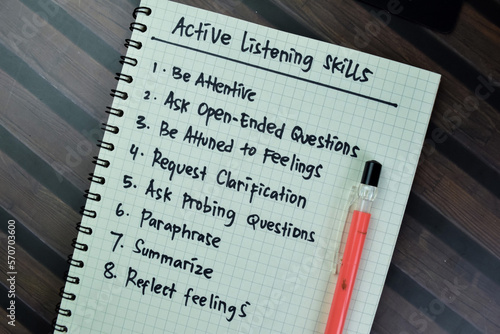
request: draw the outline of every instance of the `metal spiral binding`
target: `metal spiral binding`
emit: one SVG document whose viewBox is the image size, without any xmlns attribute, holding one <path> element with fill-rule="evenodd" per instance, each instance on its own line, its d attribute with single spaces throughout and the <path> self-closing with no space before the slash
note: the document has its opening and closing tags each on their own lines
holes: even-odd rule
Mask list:
<svg viewBox="0 0 500 334">
<path fill-rule="evenodd" d="M 98 142 L 97 146 L 100 148 L 105 149 L 111 151 L 115 150 L 114 149 L 114 145 L 112 143 L 101 141 L 103 140 L 98 140 Z"/>
<path fill-rule="evenodd" d="M 120 99 L 124 100 L 128 99 L 128 94 L 126 92 L 120 91 L 113 89 L 112 88 L 110 95 L 114 97 L 120 98 Z"/>
<path fill-rule="evenodd" d="M 77 223 L 77 224 L 76 228 L 78 232 L 89 235 L 93 234 L 92 233 L 92 229 L 89 227 L 87 227 L 80 224 L 82 223 Z"/>
<path fill-rule="evenodd" d="M 151 8 L 147 7 L 138 7 L 134 9 L 133 15 L 134 19 L 137 19 L 137 15 L 138 13 L 142 13 L 146 15 L 147 16 L 149 16 L 152 12 Z"/>
<path fill-rule="evenodd" d="M 75 267 L 82 268 L 84 267 L 84 262 L 80 260 L 73 259 L 73 255 L 69 255 L 67 262 L 71 265 Z"/>
<path fill-rule="evenodd" d="M 133 81 L 132 76 L 120 73 L 116 73 L 115 79 L 118 80 L 122 80 L 128 83 L 131 83 Z"/>
<path fill-rule="evenodd" d="M 61 297 L 69 300 L 74 300 L 76 299 L 76 295 L 71 293 L 66 293 L 64 290 L 64 288 L 61 288 L 59 294 Z"/>
<path fill-rule="evenodd" d="M 145 32 L 147 30 L 147 26 L 141 23 L 133 22 L 130 26 L 129 28 L 131 31 L 136 30 L 143 32 Z"/>
<path fill-rule="evenodd" d="M 142 48 L 142 44 L 141 42 L 129 39 L 126 39 L 125 41 L 126 43 L 124 44 L 126 48 L 133 47 L 140 50 Z"/>
<path fill-rule="evenodd" d="M 66 272 L 64 276 L 64 280 L 67 282 L 74 284 L 79 284 L 80 282 L 80 281 L 79 277 L 77 277 L 69 276 L 67 272 Z"/>
<path fill-rule="evenodd" d="M 152 11 L 150 7 L 137 7 L 132 14 L 135 20 L 139 13 L 147 16 L 151 15 Z M 120 62 L 122 65 L 135 66 L 138 64 L 138 59 L 126 56 L 121 56 Z M 75 301 L 77 295 L 65 291 L 63 286 L 59 294 L 63 300 Z M 77 239 L 73 239 L 72 246 L 74 249 L 82 252 L 88 251 L 88 245 L 77 241 Z M 108 106 L 105 112 L 116 117 L 122 117 L 124 113 L 123 109 L 113 108 Z M 99 167 L 107 168 L 111 165 L 109 161 L 95 156 L 93 163 Z M 69 265 L 75 267 L 80 268 L 84 268 L 84 262 L 73 258 L 73 255 L 69 255 L 68 260 Z M 146 32 L 147 26 L 141 23 L 133 22 L 129 28 L 131 31 L 136 30 L 140 32 Z M 97 212 L 86 208 L 82 207 L 80 213 L 84 216 L 93 219 L 97 218 Z M 87 190 L 83 196 L 92 201 L 101 201 L 101 195 Z M 92 228 L 78 223 L 76 227 L 79 233 L 90 235 L 93 233 Z M 121 80 L 130 84 L 133 80 L 132 76 L 117 72 L 115 78 L 117 81 Z M 128 99 L 128 93 L 112 89 L 110 95 L 114 97 L 124 100 Z M 113 151 L 115 147 L 112 143 L 98 140 L 97 146 L 102 149 Z M 106 182 L 105 178 L 91 173 L 88 179 L 92 182 L 102 185 Z M 73 314 L 70 309 L 62 309 L 60 302 L 56 307 L 57 314 L 63 316 L 69 317 Z M 52 324 L 54 331 L 59 332 L 68 332 L 68 327 L 57 323 L 57 317 Z M 125 47 L 142 48 L 142 42 L 130 39 L 126 39 Z M 70 276 L 66 272 L 64 280 L 68 283 L 77 285 L 80 284 L 80 278 L 75 276 Z M 116 135 L 119 131 L 119 127 L 104 123 L 102 129 Z"/>
<path fill-rule="evenodd" d="M 109 167 L 110 163 L 108 160 L 101 159 L 97 157 L 94 157 L 95 160 L 93 162 L 94 164 L 102 167 L 107 168 Z"/>
<path fill-rule="evenodd" d="M 105 107 L 109 110 L 104 111 L 107 113 L 111 115 L 117 116 L 118 117 L 122 117 L 124 113 L 122 109 L 113 108 L 108 106 L 109 107 Z"/>
<path fill-rule="evenodd" d="M 120 56 L 121 60 L 119 61 L 122 65 L 126 64 L 132 66 L 136 66 L 138 62 L 136 58 L 129 57 L 125 56 Z"/>
<path fill-rule="evenodd" d="M 89 174 L 90 177 L 87 179 L 90 180 L 92 182 L 94 182 L 103 185 L 105 182 L 105 178 L 103 177 L 97 176 L 92 173 Z"/>
<path fill-rule="evenodd" d="M 97 202 L 101 200 L 101 195 L 96 193 L 93 193 L 88 190 L 86 190 L 84 196 L 86 199 L 90 200 L 97 201 Z"/>
<path fill-rule="evenodd" d="M 95 211 L 86 209 L 85 207 L 82 207 L 80 212 L 81 214 L 90 218 L 96 218 L 97 215 Z"/>
<path fill-rule="evenodd" d="M 74 238 L 72 244 L 73 248 L 77 249 L 81 251 L 87 251 L 88 249 L 88 245 L 81 243 L 77 242 L 77 240 L 78 239 Z"/>
<path fill-rule="evenodd" d="M 117 134 L 119 132 L 119 128 L 115 126 L 110 125 L 106 123 L 102 123 L 103 125 L 102 130 L 110 132 L 114 134 Z"/>
</svg>

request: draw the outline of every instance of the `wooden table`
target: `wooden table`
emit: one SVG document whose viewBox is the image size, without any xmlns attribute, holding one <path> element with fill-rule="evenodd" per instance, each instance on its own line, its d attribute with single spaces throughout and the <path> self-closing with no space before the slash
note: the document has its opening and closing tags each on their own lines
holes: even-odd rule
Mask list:
<svg viewBox="0 0 500 334">
<path fill-rule="evenodd" d="M 500 333 L 500 21 L 499 0 L 465 1 L 455 30 L 449 34 L 440 34 L 352 0 L 220 0 L 216 1 L 184 0 L 182 2 L 264 25 L 338 44 L 440 73 L 442 81 L 404 219 L 372 331 L 376 333 Z M 76 235 L 75 225 L 80 219 L 80 207 L 84 205 L 83 191 L 89 187 L 88 174 L 93 171 L 92 157 L 98 153 L 95 143 L 102 136 L 101 123 L 106 122 L 105 107 L 111 104 L 110 89 L 116 86 L 115 73 L 120 72 L 119 55 L 125 53 L 124 41 L 131 33 L 128 27 L 138 0 L 88 1 L 10 0 L 1 4 L 0 17 L 0 169 L 1 272 L 7 273 L 7 240 L 9 221 L 15 221 L 16 251 L 16 330 L 28 332 L 49 332 L 59 298 L 59 290 L 63 285 L 63 273 L 68 269 L 67 256 L 72 252 L 71 241 Z M 4 273 L 0 286 L 2 303 L 0 332 L 9 331 L 6 314 L 8 286 Z"/>
</svg>

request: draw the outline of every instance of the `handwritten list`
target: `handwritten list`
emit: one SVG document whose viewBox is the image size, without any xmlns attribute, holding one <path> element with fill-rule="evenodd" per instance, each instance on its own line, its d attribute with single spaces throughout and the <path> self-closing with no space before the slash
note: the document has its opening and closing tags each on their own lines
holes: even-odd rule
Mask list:
<svg viewBox="0 0 500 334">
<path fill-rule="evenodd" d="M 359 277 L 363 292 L 354 291 L 354 317 L 367 316 L 367 321 L 349 324 L 354 332 L 367 332 L 373 318 L 383 282 L 417 163 L 409 160 L 420 152 L 440 76 L 384 59 L 171 2 L 142 1 L 153 10 L 150 16 L 139 12 L 124 64 L 108 122 L 118 133 L 106 133 L 100 153 L 95 174 L 104 177 L 104 184 L 93 184 L 89 192 L 100 194 L 100 201 L 89 201 L 85 209 L 97 212 L 94 218 L 85 217 L 81 224 L 92 228 L 92 234 L 80 233 L 77 242 L 88 245 L 88 251 L 73 254 L 85 264 L 82 268 L 71 268 L 70 277 L 80 277 L 80 284 L 65 286 L 78 296 L 77 303 L 63 302 L 62 307 L 72 308 L 72 329 L 77 331 L 195 333 L 296 333 L 323 332 L 335 283 L 332 268 L 345 218 L 350 188 L 358 182 L 365 160 L 376 158 L 384 164 L 379 203 L 374 208 L 374 231 L 368 237 Z"/>
</svg>

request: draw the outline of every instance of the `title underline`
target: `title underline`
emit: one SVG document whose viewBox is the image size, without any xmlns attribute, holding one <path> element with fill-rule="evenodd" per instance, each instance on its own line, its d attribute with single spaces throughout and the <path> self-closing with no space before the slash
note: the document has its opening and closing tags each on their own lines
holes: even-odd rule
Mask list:
<svg viewBox="0 0 500 334">
<path fill-rule="evenodd" d="M 285 73 L 246 62 L 232 58 L 209 52 L 184 45 L 157 38 L 153 36 L 151 39 L 160 42 L 168 44 L 204 54 L 230 61 L 276 74 L 291 78 L 313 84 L 317 85 L 342 92 L 366 99 L 381 103 L 394 107 L 398 107 L 399 104 L 366 95 L 355 92 L 326 84 L 312 80 Z"/>
</svg>

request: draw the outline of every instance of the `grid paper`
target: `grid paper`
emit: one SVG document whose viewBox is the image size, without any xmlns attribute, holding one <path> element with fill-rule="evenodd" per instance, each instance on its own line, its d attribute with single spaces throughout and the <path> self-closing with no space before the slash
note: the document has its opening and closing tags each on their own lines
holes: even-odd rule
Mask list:
<svg viewBox="0 0 500 334">
<path fill-rule="evenodd" d="M 62 300 L 61 308 L 73 311 L 71 317 L 58 316 L 57 323 L 68 327 L 69 332 L 144 333 L 323 333 L 336 281 L 332 268 L 344 226 L 351 188 L 359 182 L 365 160 L 377 159 L 384 167 L 345 328 L 350 333 L 369 333 L 406 205 L 440 78 L 437 74 L 356 51 L 267 28 L 233 18 L 171 2 L 147 0 L 140 5 L 152 8 L 152 15 L 138 14 L 137 22 L 147 25 L 147 32 L 134 31 L 132 39 L 143 42 L 140 50 L 129 48 L 127 56 L 138 59 L 138 66 L 124 65 L 123 73 L 133 76 L 133 83 L 119 82 L 118 90 L 128 92 L 128 100 L 115 99 L 112 107 L 124 110 L 124 117 L 110 117 L 109 123 L 121 129 L 118 134 L 105 133 L 104 141 L 114 143 L 114 151 L 101 150 L 99 158 L 112 162 L 109 168 L 97 167 L 95 174 L 105 178 L 105 185 L 93 184 L 90 191 L 102 195 L 101 202 L 88 201 L 86 208 L 98 212 L 95 219 L 84 217 L 82 225 L 92 227 L 92 235 L 80 233 L 77 241 L 90 247 L 86 252 L 76 250 L 73 257 L 84 262 L 84 268 L 71 267 L 69 276 L 80 277 L 80 284 L 66 283 L 65 292 L 76 294 L 76 301 Z M 216 80 L 222 85 L 242 87 L 256 95 L 251 99 L 216 92 L 204 82 Z M 279 51 L 303 55 L 301 60 L 286 62 L 263 52 L 266 45 Z M 187 140 L 189 131 L 217 141 L 220 151 Z M 172 233 L 173 226 L 199 232 L 205 241 L 194 240 Z M 331 150 L 320 146 L 320 136 L 334 140 Z M 181 265 L 161 263 L 161 256 L 171 257 Z M 201 267 L 199 274 L 190 270 L 191 262 Z M 285 223 L 292 233 L 281 231 Z M 277 199 L 270 197 L 269 191 L 275 191 Z M 222 34 L 227 34 L 226 43 L 222 43 Z M 252 128 L 250 118 L 257 122 Z"/>
</svg>

